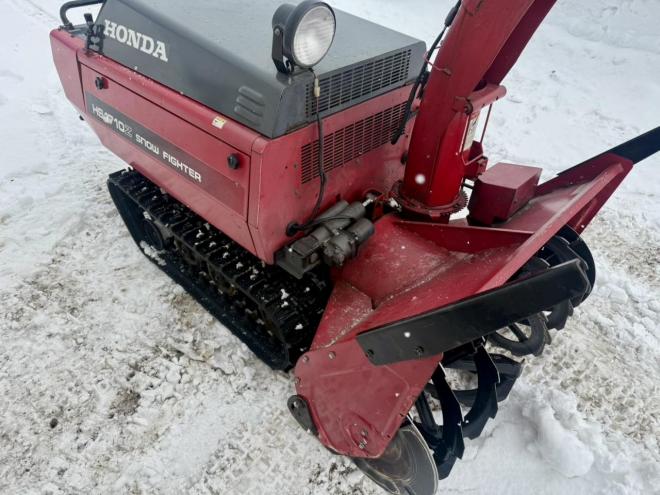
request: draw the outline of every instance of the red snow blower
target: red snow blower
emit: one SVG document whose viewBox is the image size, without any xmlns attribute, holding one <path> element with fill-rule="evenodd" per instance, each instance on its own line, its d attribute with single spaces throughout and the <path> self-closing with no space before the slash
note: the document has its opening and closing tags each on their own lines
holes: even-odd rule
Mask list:
<svg viewBox="0 0 660 495">
<path fill-rule="evenodd" d="M 182 286 L 273 369 L 294 370 L 296 392 L 287 405 L 297 421 L 332 452 L 351 457 L 359 468 L 391 494 L 432 495 L 464 452 L 464 438 L 477 438 L 521 373 L 522 363 L 513 358 L 540 354 L 550 341 L 550 330 L 563 328 L 576 307 L 588 297 L 596 279 L 594 260 L 580 235 L 636 163 L 660 150 L 660 127 L 540 183 L 541 168 L 503 163 L 488 166 L 483 144 L 492 105 L 507 93 L 501 83 L 553 5 L 555 0 L 462 0 L 450 11 L 441 34 L 429 49 L 423 42 L 312 0 L 294 6 L 265 0 L 247 10 L 240 0 L 80 0 L 66 3 L 61 11 L 63 25 L 51 34 L 53 55 L 66 95 L 106 146 L 131 166 L 108 177 L 110 194 L 135 241 L 152 262 Z M 67 19 L 69 10 L 102 3 L 98 17 L 86 14 L 84 24 L 74 25 Z M 462 372 L 475 388 L 451 389 L 445 371 Z"/>
</svg>

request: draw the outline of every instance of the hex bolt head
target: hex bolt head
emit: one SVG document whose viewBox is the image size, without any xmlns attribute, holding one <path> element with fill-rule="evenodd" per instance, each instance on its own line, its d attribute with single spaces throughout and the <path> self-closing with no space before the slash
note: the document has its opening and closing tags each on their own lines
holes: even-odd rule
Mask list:
<svg viewBox="0 0 660 495">
<path fill-rule="evenodd" d="M 335 352 L 333 352 L 331 351 L 328 355 L 328 356 L 330 360 L 334 360 L 336 356 Z"/>
<path fill-rule="evenodd" d="M 425 352 L 423 347 L 420 346 L 415 349 L 415 352 L 418 357 L 422 357 L 424 355 L 424 351 Z"/>
<path fill-rule="evenodd" d="M 95 82 L 95 87 L 99 90 L 104 90 L 106 87 L 106 82 L 105 78 L 98 76 L 100 77 L 96 77 Z"/>
</svg>

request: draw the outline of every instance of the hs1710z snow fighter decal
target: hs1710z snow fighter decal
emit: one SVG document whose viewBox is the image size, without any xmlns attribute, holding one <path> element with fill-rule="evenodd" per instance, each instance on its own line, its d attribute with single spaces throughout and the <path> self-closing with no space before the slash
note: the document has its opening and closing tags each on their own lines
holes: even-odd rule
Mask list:
<svg viewBox="0 0 660 495">
<path fill-rule="evenodd" d="M 110 107 L 92 95 L 87 94 L 88 109 L 91 114 L 121 136 L 129 140 L 151 156 L 155 156 L 159 161 L 173 168 L 188 179 L 201 185 L 205 184 L 205 173 L 200 172 L 207 167 L 197 160 L 130 119 L 115 109 Z"/>
</svg>

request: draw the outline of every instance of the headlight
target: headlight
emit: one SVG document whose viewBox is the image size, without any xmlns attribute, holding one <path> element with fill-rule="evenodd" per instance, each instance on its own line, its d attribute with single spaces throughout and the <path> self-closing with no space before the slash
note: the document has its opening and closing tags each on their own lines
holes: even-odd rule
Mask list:
<svg viewBox="0 0 660 495">
<path fill-rule="evenodd" d="M 282 72 L 289 73 L 293 72 L 295 66 L 303 68 L 310 68 L 316 65 L 326 56 L 333 42 L 336 30 L 336 20 L 334 12 L 328 4 L 313 0 L 307 0 L 295 7 L 288 4 L 283 5 L 278 8 L 273 18 L 273 59 L 278 69 Z"/>
<path fill-rule="evenodd" d="M 311 67 L 319 63 L 325 56 L 331 47 L 335 34 L 336 23 L 334 14 L 330 7 L 325 4 L 320 4 L 307 11 L 300 21 L 294 35 L 292 53 L 294 61 L 299 67 Z"/>
</svg>

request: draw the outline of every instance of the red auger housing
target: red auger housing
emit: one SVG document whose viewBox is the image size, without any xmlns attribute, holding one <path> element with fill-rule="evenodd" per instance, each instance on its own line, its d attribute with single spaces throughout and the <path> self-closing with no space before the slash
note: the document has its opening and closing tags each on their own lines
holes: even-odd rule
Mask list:
<svg viewBox="0 0 660 495">
<path fill-rule="evenodd" d="M 502 82 L 554 4 L 554 0 L 461 0 L 449 14 L 442 34 L 428 52 L 425 43 L 312 0 L 284 8 L 269 0 L 248 12 L 239 0 L 181 2 L 174 0 L 78 0 L 62 6 L 62 26 L 51 33 L 54 60 L 67 96 L 104 144 L 131 167 L 109 176 L 109 191 L 132 236 L 152 261 L 181 285 L 272 368 L 294 371 L 296 390 L 288 405 L 296 420 L 335 453 L 350 456 L 365 473 L 390 493 L 432 494 L 463 452 L 463 438 L 477 438 L 521 372 L 521 363 L 510 357 L 541 354 L 551 329 L 563 329 L 575 308 L 587 298 L 595 281 L 595 262 L 580 235 L 636 163 L 660 150 L 660 127 L 540 183 L 541 168 L 501 163 L 488 167 L 483 140 L 493 103 L 506 95 Z M 444 377 L 448 367 L 479 376 L 475 390 L 452 390 Z M 76 27 L 68 20 L 69 10 L 102 3 L 99 15 Z"/>
</svg>

